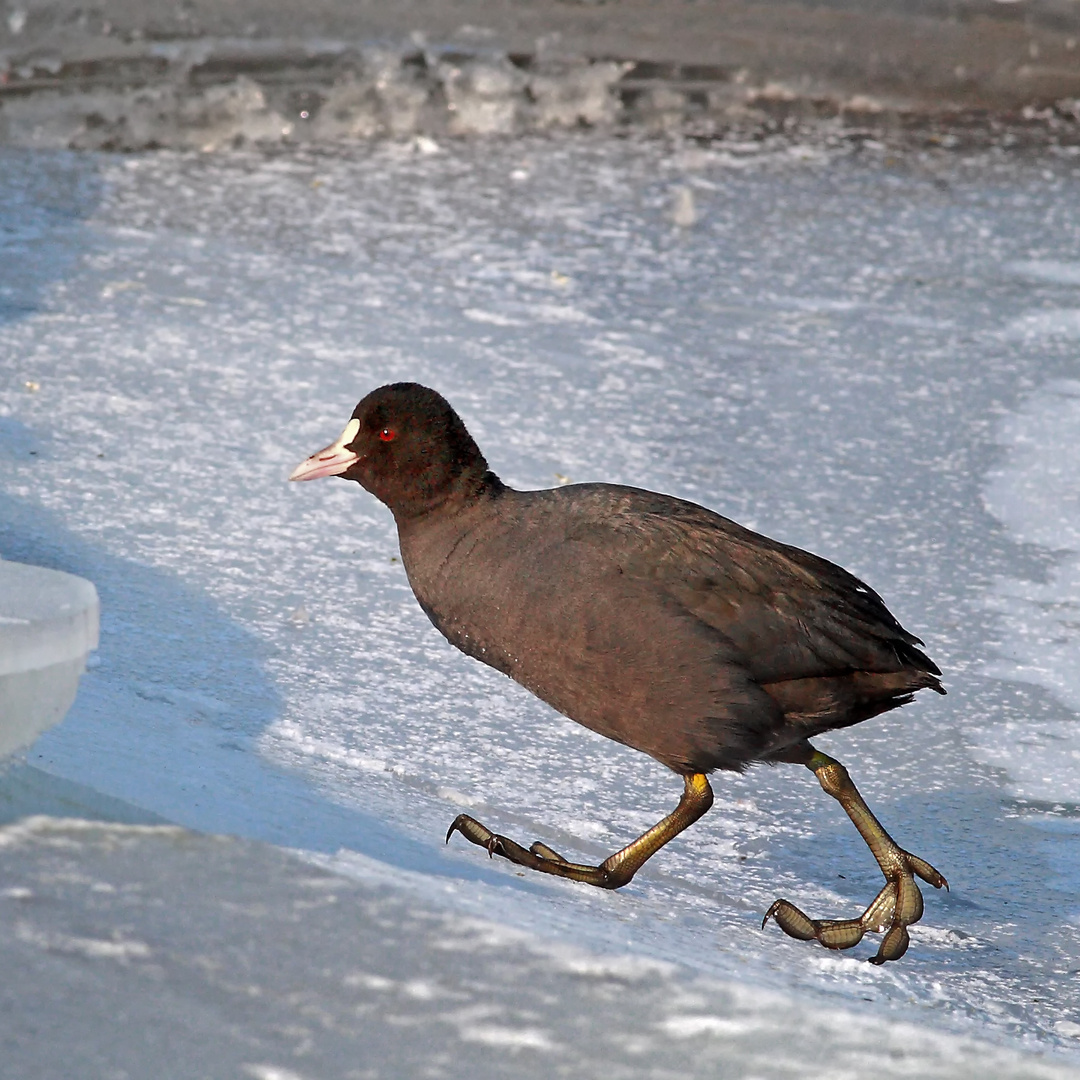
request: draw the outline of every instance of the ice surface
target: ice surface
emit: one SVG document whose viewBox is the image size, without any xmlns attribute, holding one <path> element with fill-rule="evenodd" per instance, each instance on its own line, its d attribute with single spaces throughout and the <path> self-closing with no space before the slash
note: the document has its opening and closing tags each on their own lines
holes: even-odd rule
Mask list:
<svg viewBox="0 0 1080 1080">
<path fill-rule="evenodd" d="M 6 1039 L 0 1074 L 5 1080 L 123 1075 L 168 1080 L 227 1077 L 285 1080 L 339 1077 L 613 1077 L 782 1077 L 794 1080 L 864 1080 L 868 1061 L 881 1079 L 994 1076 L 995 1080 L 1065 1080 L 1074 1070 L 1012 1050 L 882 1017 L 858 1015 L 832 1001 L 792 1002 L 776 992 L 707 977 L 680 963 L 596 950 L 453 912 L 456 886 L 445 886 L 446 904 L 423 901 L 405 884 L 363 874 L 350 879 L 330 874 L 264 846 L 167 827 L 103 825 L 38 817 L 0 830 L 4 878 L 0 896 L 0 963 L 20 977 L 0 984 Z M 51 1037 L 39 1035 L 45 1017 Z"/>
<path fill-rule="evenodd" d="M 801 144 L 708 148 L 570 138 L 380 145 L 342 152 L 107 157 L 4 153 L 0 218 L 13 257 L 0 262 L 0 352 L 7 377 L 0 392 L 0 553 L 89 577 L 102 594 L 102 649 L 68 720 L 36 745 L 29 765 L 181 824 L 304 849 L 365 889 L 377 882 L 455 919 L 487 919 L 555 948 L 661 964 L 811 1013 L 855 1011 L 869 1030 L 971 1038 L 1064 1067 L 1080 1065 L 1080 884 L 1074 802 L 1021 793 L 1015 761 L 1076 719 L 1060 688 L 998 665 L 1026 655 L 1002 582 L 1047 582 L 1062 560 L 997 517 L 992 469 L 1009 471 L 1011 428 L 1077 376 L 1075 339 L 1031 321 L 1076 309 L 1075 287 L 1017 267 L 1074 263 L 1080 228 L 1072 159 L 838 156 Z M 360 395 L 396 377 L 431 383 L 453 400 L 499 474 L 521 487 L 601 479 L 671 491 L 842 563 L 871 583 L 944 668 L 950 694 L 825 739 L 901 843 L 940 866 L 953 892 L 931 893 L 907 958 L 884 968 L 791 940 L 759 920 L 777 894 L 824 916 L 858 911 L 881 882 L 862 841 L 809 774 L 785 766 L 717 779 L 715 809 L 615 895 L 527 875 L 441 836 L 463 805 L 498 829 L 590 860 L 607 854 L 674 806 L 680 784 L 652 761 L 572 725 L 497 674 L 453 652 L 420 613 L 403 577 L 389 514 L 352 484 L 285 484 L 291 466 L 338 434 Z M 784 1076 L 787 1064 L 756 1059 L 742 1072 L 732 1010 L 706 1004 L 663 1014 L 665 1037 L 714 1040 L 692 1073 Z M 563 1044 L 557 994 L 535 1005 L 518 1056 Z M 891 1036 L 859 1044 L 850 1075 L 889 1074 Z M 475 1045 L 505 1055 L 503 1022 L 479 1018 Z M 909 1070 L 924 1074 L 941 1056 L 926 1043 Z M 821 1027 L 822 1054 L 847 1045 L 836 1027 Z M 747 1006 L 770 1040 L 770 1006 Z M 246 1060 L 304 1075 L 302 1061 Z M 695 220 L 671 221 L 690 190 Z"/>
</svg>

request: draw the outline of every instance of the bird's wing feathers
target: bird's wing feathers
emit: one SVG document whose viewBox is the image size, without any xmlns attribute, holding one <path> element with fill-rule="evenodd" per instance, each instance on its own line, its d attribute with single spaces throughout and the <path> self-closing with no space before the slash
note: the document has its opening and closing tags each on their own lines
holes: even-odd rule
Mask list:
<svg viewBox="0 0 1080 1080">
<path fill-rule="evenodd" d="M 732 640 L 752 678 L 763 684 L 780 679 L 820 677 L 852 671 L 890 672 L 913 666 L 937 675 L 937 668 L 916 646 L 922 642 L 904 630 L 886 608 L 880 596 L 853 575 L 823 558 L 764 537 L 694 504 L 660 498 L 624 488 L 624 497 L 616 499 L 611 512 L 600 525 L 594 519 L 575 532 L 575 540 L 602 544 L 628 577 L 651 580 L 688 612 Z"/>
</svg>

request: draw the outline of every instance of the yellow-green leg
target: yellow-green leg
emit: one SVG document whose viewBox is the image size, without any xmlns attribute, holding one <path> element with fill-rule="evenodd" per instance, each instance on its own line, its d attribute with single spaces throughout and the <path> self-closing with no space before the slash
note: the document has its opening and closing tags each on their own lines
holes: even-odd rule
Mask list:
<svg viewBox="0 0 1080 1080">
<path fill-rule="evenodd" d="M 816 939 L 827 948 L 845 949 L 855 946 L 866 932 L 885 932 L 878 954 L 870 961 L 879 964 L 901 958 L 910 943 L 907 927 L 917 922 L 923 914 L 923 898 L 914 878 L 918 877 L 938 888 L 947 887 L 946 879 L 930 864 L 900 848 L 873 815 L 841 763 L 807 745 L 808 756 L 803 763 L 815 773 L 823 789 L 841 804 L 870 848 L 886 879 L 885 886 L 859 918 L 844 920 L 813 920 L 784 898 L 776 900 L 764 917 L 763 928 L 771 916 L 786 933 L 802 940 Z"/>
<path fill-rule="evenodd" d="M 670 840 L 702 817 L 712 805 L 713 794 L 705 774 L 685 775 L 685 790 L 676 809 L 644 834 L 597 866 L 571 863 L 540 841 L 534 842 L 528 850 L 504 837 L 493 833 L 469 815 L 459 815 L 451 825 L 446 836 L 447 843 L 455 831 L 460 832 L 467 840 L 486 849 L 490 855 L 500 855 L 517 864 L 550 874 L 584 882 L 602 888 L 615 889 L 627 884 L 646 861 Z"/>
</svg>

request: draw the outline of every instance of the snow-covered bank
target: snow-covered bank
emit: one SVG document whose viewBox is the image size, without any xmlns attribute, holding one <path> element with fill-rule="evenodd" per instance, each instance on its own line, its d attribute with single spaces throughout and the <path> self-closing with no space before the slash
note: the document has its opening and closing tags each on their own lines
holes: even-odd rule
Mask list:
<svg viewBox="0 0 1080 1080">
<path fill-rule="evenodd" d="M 1075 142 L 1080 73 L 1073 0 L 1026 0 L 1022 5 L 986 0 L 816 0 L 711 0 L 694 4 L 628 0 L 611 5 L 544 0 L 399 0 L 392 4 L 242 0 L 218 4 L 157 0 L 51 0 L 8 5 L 0 24 L 0 141 L 86 148 L 197 147 L 218 139 L 326 141 L 378 131 L 438 136 L 448 130 L 522 131 L 545 127 L 625 123 L 637 129 L 674 130 L 690 126 L 698 135 L 771 118 L 779 122 L 833 115 L 886 132 L 936 119 L 964 138 L 1006 118 L 1022 134 L 1045 126 Z"/>
<path fill-rule="evenodd" d="M 1038 580 L 1050 559 L 1008 532 L 982 503 L 1003 419 L 1052 380 L 1077 377 L 1074 341 L 1064 334 L 1017 335 L 1026 318 L 1075 308 L 1071 287 L 1015 268 L 1074 261 L 1079 234 L 1073 159 L 832 154 L 803 143 L 702 149 L 567 138 L 449 145 L 393 144 L 336 153 L 103 156 L 4 153 L 0 184 L 9 258 L 1 262 L 0 552 L 88 576 L 102 595 L 102 649 L 68 721 L 36 746 L 29 764 L 185 826 L 301 848 L 359 882 L 406 880 L 416 902 L 606 956 L 627 955 L 816 1009 L 858 1010 L 877 1024 L 912 1023 L 1078 1064 L 1076 800 L 1027 811 L 985 748 L 1011 723 L 1019 740 L 1073 714 L 1044 688 L 986 670 L 1002 628 L 990 603 L 1002 579 Z M 601 478 L 670 491 L 836 560 L 870 581 L 945 670 L 950 694 L 821 741 L 844 761 L 897 840 L 941 867 L 954 891 L 931 895 L 905 961 L 882 969 L 759 929 L 762 913 L 781 894 L 824 916 L 855 912 L 881 881 L 855 831 L 805 771 L 781 767 L 718 780 L 716 808 L 615 895 L 524 875 L 442 835 L 462 805 L 510 834 L 588 857 L 606 854 L 675 804 L 679 782 L 647 759 L 576 728 L 503 678 L 451 651 L 416 607 L 397 559 L 390 515 L 351 484 L 286 485 L 289 468 L 338 433 L 360 395 L 395 377 L 433 384 L 458 407 L 497 472 L 522 487 Z M 540 1005 L 533 1027 L 558 1041 Z"/>
</svg>

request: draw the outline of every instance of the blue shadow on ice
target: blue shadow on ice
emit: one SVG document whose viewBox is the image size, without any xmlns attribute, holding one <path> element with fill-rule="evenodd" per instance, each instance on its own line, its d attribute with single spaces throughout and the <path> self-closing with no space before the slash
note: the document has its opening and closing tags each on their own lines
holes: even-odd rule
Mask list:
<svg viewBox="0 0 1080 1080">
<path fill-rule="evenodd" d="M 281 712 L 281 697 L 264 667 L 268 647 L 201 594 L 167 572 L 108 554 L 70 531 L 50 511 L 0 492 L 0 556 L 86 576 L 98 587 L 102 613 L 101 645 L 66 721 L 40 738 L 25 761 L 0 772 L 0 822 L 32 813 L 63 814 L 131 823 L 173 822 L 204 831 L 234 834 L 285 846 L 329 853 L 345 848 L 402 869 L 463 879 L 485 880 L 531 891 L 536 887 L 491 868 L 443 854 L 440 837 L 428 845 L 403 834 L 381 817 L 325 799 L 305 777 L 277 768 L 258 753 L 256 738 Z M 6 438 L 33 444 L 34 432 L 10 426 L 0 432 L 0 455 Z"/>
<path fill-rule="evenodd" d="M 31 428 L 12 417 L 0 416 L 0 462 L 7 460 L 19 460 L 24 461 L 29 457 L 38 457 L 45 458 L 49 456 L 48 444 Z"/>
</svg>

